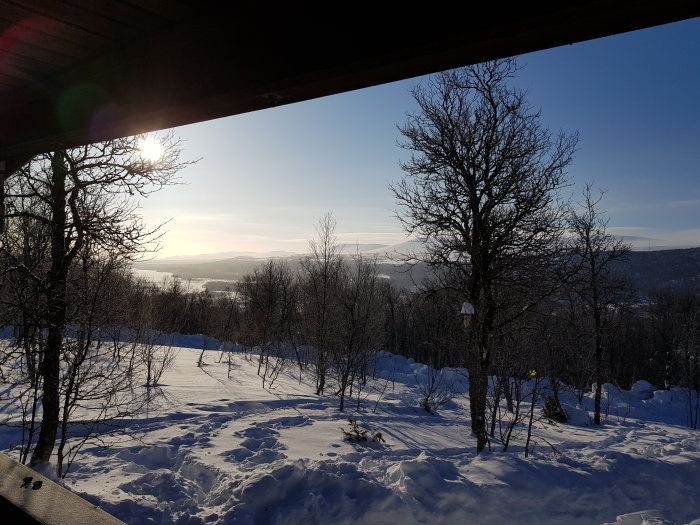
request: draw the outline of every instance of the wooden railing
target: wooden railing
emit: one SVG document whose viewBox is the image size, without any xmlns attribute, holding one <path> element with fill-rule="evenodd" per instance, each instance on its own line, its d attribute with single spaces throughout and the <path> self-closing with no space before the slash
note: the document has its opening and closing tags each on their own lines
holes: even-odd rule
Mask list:
<svg viewBox="0 0 700 525">
<path fill-rule="evenodd" d="M 123 525 L 124 523 L 80 497 L 27 467 L 0 453 L 0 523 L 9 524 L 76 525 Z"/>
</svg>

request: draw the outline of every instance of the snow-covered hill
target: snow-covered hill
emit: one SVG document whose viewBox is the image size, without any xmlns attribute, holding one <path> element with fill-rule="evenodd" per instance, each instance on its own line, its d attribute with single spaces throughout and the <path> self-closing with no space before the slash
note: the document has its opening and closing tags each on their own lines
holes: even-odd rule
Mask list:
<svg viewBox="0 0 700 525">
<path fill-rule="evenodd" d="M 243 524 L 500 524 L 700 523 L 700 432 L 684 427 L 684 390 L 658 391 L 642 382 L 629 392 L 610 389 L 608 420 L 601 428 L 589 426 L 585 408 L 575 409 L 573 395 L 563 395 L 577 425 L 538 424 L 535 430 L 536 445 L 531 456 L 524 458 L 522 432 L 509 452 L 495 450 L 476 456 L 474 439 L 470 436 L 466 376 L 461 370 L 445 370 L 456 396 L 435 415 L 418 408 L 419 392 L 415 383 L 431 371 L 425 366 L 387 353 L 377 355 L 375 379 L 370 380 L 358 410 L 355 399 L 347 413 L 337 412 L 338 398 L 314 396 L 311 384 L 291 364 L 270 389 L 262 389 L 255 356 L 234 353 L 231 379 L 227 379 L 226 357 L 218 364 L 219 351 L 207 351 L 202 368 L 196 366 L 200 350 L 181 348 L 174 367 L 164 375 L 163 397 L 142 418 L 128 423 L 132 429 L 141 431 L 141 442 L 133 440 L 108 449 L 86 448 L 65 480 L 67 486 L 128 523 Z M 347 417 L 355 418 L 363 428 L 382 432 L 386 444 L 344 442 L 340 427 L 348 428 Z"/>
</svg>

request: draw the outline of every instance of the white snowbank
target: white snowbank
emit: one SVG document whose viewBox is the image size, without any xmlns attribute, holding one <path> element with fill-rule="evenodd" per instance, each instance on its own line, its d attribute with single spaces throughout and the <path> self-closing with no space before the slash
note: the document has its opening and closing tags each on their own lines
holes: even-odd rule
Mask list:
<svg viewBox="0 0 700 525">
<path fill-rule="evenodd" d="M 475 455 L 475 443 L 470 434 L 466 372 L 448 368 L 441 372 L 456 396 L 435 415 L 418 408 L 418 382 L 436 372 L 409 359 L 385 353 L 376 355 L 376 376 L 365 389 L 359 410 L 353 397 L 348 413 L 338 413 L 336 397 L 313 395 L 309 378 L 300 378 L 292 364 L 270 389 L 262 389 L 255 359 L 235 353 L 233 375 L 227 380 L 227 362 L 218 363 L 218 346 L 201 338 L 177 337 L 176 341 L 200 348 L 211 343 L 202 367 L 195 366 L 200 350 L 180 350 L 175 367 L 164 375 L 164 396 L 147 417 L 129 423 L 144 433 L 144 444 L 132 440 L 112 449 L 88 448 L 78 459 L 66 485 L 128 523 L 177 524 L 433 524 L 621 524 L 692 523 L 700 517 L 700 433 L 683 426 L 688 390 L 659 391 L 642 381 L 626 392 L 605 384 L 606 422 L 600 428 L 590 424 L 591 395 L 585 396 L 584 407 L 576 408 L 576 395 L 565 390 L 560 395 L 573 424 L 555 425 L 539 421 L 534 431 L 535 446 L 529 458 L 523 456 L 524 433 L 518 428 L 510 450 L 504 454 L 495 442 L 493 451 Z M 343 440 L 339 427 L 347 425 L 346 417 L 355 417 L 363 428 L 382 431 L 387 444 L 354 444 Z"/>
</svg>

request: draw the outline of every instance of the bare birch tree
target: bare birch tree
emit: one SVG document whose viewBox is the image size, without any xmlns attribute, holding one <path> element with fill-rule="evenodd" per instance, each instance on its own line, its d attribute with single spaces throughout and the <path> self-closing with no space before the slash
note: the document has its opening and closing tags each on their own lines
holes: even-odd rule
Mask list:
<svg viewBox="0 0 700 525">
<path fill-rule="evenodd" d="M 593 378 L 596 385 L 594 399 L 594 423 L 600 425 L 600 420 L 604 359 L 606 351 L 604 337 L 606 327 L 609 323 L 613 307 L 620 304 L 627 287 L 623 279 L 612 272 L 614 263 L 625 258 L 630 250 L 629 245 L 607 232 L 607 221 L 598 209 L 602 194 L 596 197 L 592 194 L 592 186 L 587 184 L 583 193 L 583 202 L 575 209 L 571 211 L 568 222 L 572 237 L 572 248 L 576 258 L 575 262 L 580 269 L 575 289 L 577 294 L 582 301 L 593 327 L 594 371 Z"/>
<path fill-rule="evenodd" d="M 42 380 L 42 421 L 40 433 L 31 460 L 32 465 L 49 461 L 57 435 L 60 409 L 59 376 L 61 356 L 64 348 L 64 334 L 67 318 L 67 281 L 70 269 L 87 243 L 91 244 L 94 253 L 104 252 L 127 259 L 144 250 L 153 239 L 157 230 L 149 229 L 139 219 L 135 197 L 143 197 L 173 182 L 176 173 L 189 163 L 180 160 L 181 149 L 179 141 L 170 134 L 160 137 L 163 152 L 159 159 L 146 159 L 141 150 L 143 137 L 130 137 L 39 155 L 6 181 L 5 220 L 31 220 L 47 228 L 50 247 L 48 269 L 36 277 L 46 304 L 45 320 L 47 331 L 41 370 Z"/>
<path fill-rule="evenodd" d="M 315 357 L 313 365 L 316 378 L 316 392 L 319 396 L 324 393 L 328 373 L 331 363 L 331 357 L 338 344 L 338 331 L 336 327 L 339 320 L 339 307 L 337 296 L 343 263 L 338 242 L 335 233 L 336 221 L 330 212 L 321 218 L 317 227 L 318 238 L 310 241 L 310 255 L 301 260 L 300 281 L 301 309 L 302 311 L 301 322 L 307 343 L 315 348 Z"/>
<path fill-rule="evenodd" d="M 366 257 L 358 252 L 353 256 L 351 265 L 343 265 L 341 282 L 338 288 L 338 300 L 341 314 L 336 328 L 339 333 L 339 344 L 332 356 L 332 363 L 338 381 L 339 410 L 344 411 L 346 398 L 352 394 L 353 384 L 357 381 L 358 391 L 366 381 L 370 355 L 382 346 L 384 325 L 382 298 L 377 270 L 376 258 Z"/>
<path fill-rule="evenodd" d="M 412 154 L 401 166 L 406 176 L 391 187 L 399 207 L 397 214 L 407 232 L 424 241 L 424 252 L 412 254 L 412 259 L 447 268 L 464 297 L 474 305 L 476 312 L 472 324 L 467 363 L 469 369 L 472 430 L 477 439 L 477 451 L 484 450 L 488 441 L 485 417 L 488 371 L 490 367 L 492 336 L 499 325 L 532 306 L 543 293 L 531 294 L 525 302 L 508 312 L 498 295 L 505 287 L 515 288 L 539 282 L 526 277 L 528 269 L 545 263 L 554 252 L 561 232 L 562 207 L 557 205 L 557 192 L 566 182 L 566 168 L 572 162 L 578 135 L 553 134 L 540 123 L 540 113 L 530 107 L 523 92 L 508 85 L 517 68 L 514 59 L 505 59 L 441 73 L 431 78 L 426 85 L 416 87 L 412 93 L 418 109 L 400 130 L 404 138 L 402 146 Z"/>
</svg>

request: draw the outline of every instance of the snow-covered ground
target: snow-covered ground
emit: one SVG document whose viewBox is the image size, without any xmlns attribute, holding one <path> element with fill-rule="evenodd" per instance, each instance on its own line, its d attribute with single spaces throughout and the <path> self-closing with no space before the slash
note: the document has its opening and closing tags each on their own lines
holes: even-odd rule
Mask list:
<svg viewBox="0 0 700 525">
<path fill-rule="evenodd" d="M 700 432 L 685 427 L 683 390 L 656 391 L 647 383 L 638 383 L 630 393 L 611 388 L 608 421 L 600 427 L 587 426 L 591 398 L 583 409 L 575 409 L 572 394 L 563 395 L 576 425 L 536 424 L 534 452 L 526 458 L 523 453 L 524 436 L 521 431 L 508 453 L 498 447 L 477 456 L 469 425 L 466 379 L 460 371 L 446 370 L 457 396 L 433 415 L 418 407 L 416 380 L 430 372 L 425 366 L 392 354 L 381 353 L 359 409 L 354 398 L 345 414 L 338 411 L 338 398 L 315 396 L 308 377 L 299 380 L 298 370 L 290 365 L 269 390 L 262 388 L 255 357 L 233 354 L 232 378 L 228 380 L 226 358 L 218 364 L 219 352 L 207 350 L 203 367 L 196 367 L 200 350 L 181 348 L 174 366 L 163 376 L 163 395 L 150 412 L 129 425 L 142 433 L 140 441 L 125 442 L 111 449 L 85 448 L 65 480 L 66 486 L 128 523 L 231 524 L 485 524 L 620 524 L 700 523 Z M 382 432 L 386 444 L 344 442 L 340 427 L 348 428 L 347 417 L 357 418 L 361 427 Z"/>
</svg>

